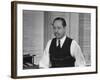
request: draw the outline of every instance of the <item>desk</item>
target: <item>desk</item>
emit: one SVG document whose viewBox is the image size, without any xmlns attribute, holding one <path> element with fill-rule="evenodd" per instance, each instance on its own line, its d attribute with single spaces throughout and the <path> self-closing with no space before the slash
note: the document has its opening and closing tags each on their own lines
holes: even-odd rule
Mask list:
<svg viewBox="0 0 100 80">
<path fill-rule="evenodd" d="M 28 55 L 23 55 L 23 69 L 35 69 L 39 68 L 39 66 L 34 64 L 34 56 L 35 56 L 37 55 L 32 55 L 26 54 Z"/>
</svg>

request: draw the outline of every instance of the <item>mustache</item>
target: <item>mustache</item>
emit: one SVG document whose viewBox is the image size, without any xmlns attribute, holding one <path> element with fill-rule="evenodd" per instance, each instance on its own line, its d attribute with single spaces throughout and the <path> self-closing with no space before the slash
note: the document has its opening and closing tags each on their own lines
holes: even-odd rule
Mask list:
<svg viewBox="0 0 100 80">
<path fill-rule="evenodd" d="M 57 32 L 55 32 L 54 35 L 59 35 L 59 33 Z"/>
</svg>

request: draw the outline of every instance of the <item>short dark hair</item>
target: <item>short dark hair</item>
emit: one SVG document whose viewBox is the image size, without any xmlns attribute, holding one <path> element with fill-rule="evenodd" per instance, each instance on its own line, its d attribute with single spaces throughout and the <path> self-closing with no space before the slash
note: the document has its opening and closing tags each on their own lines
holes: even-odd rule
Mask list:
<svg viewBox="0 0 100 80">
<path fill-rule="evenodd" d="M 66 23 L 65 19 L 61 17 L 58 17 L 54 19 L 53 24 L 54 26 L 54 22 L 57 20 L 61 20 L 62 22 L 63 27 L 66 27 Z"/>
</svg>

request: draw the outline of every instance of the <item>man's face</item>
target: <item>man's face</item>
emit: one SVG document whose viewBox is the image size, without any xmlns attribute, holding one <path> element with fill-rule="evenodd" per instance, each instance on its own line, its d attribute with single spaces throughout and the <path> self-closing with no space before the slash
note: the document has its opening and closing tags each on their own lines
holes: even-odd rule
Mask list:
<svg viewBox="0 0 100 80">
<path fill-rule="evenodd" d="M 60 20 L 56 20 L 53 25 L 53 31 L 56 38 L 61 39 L 63 37 L 64 37 L 66 30 L 64 26 L 63 28 L 62 21 Z"/>
</svg>

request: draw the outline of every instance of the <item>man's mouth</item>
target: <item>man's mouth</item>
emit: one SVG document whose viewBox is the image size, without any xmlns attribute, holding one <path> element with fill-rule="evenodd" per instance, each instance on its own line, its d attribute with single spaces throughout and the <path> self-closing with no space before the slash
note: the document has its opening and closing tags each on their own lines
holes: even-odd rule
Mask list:
<svg viewBox="0 0 100 80">
<path fill-rule="evenodd" d="M 55 33 L 55 36 L 59 36 L 59 33 Z"/>
</svg>

